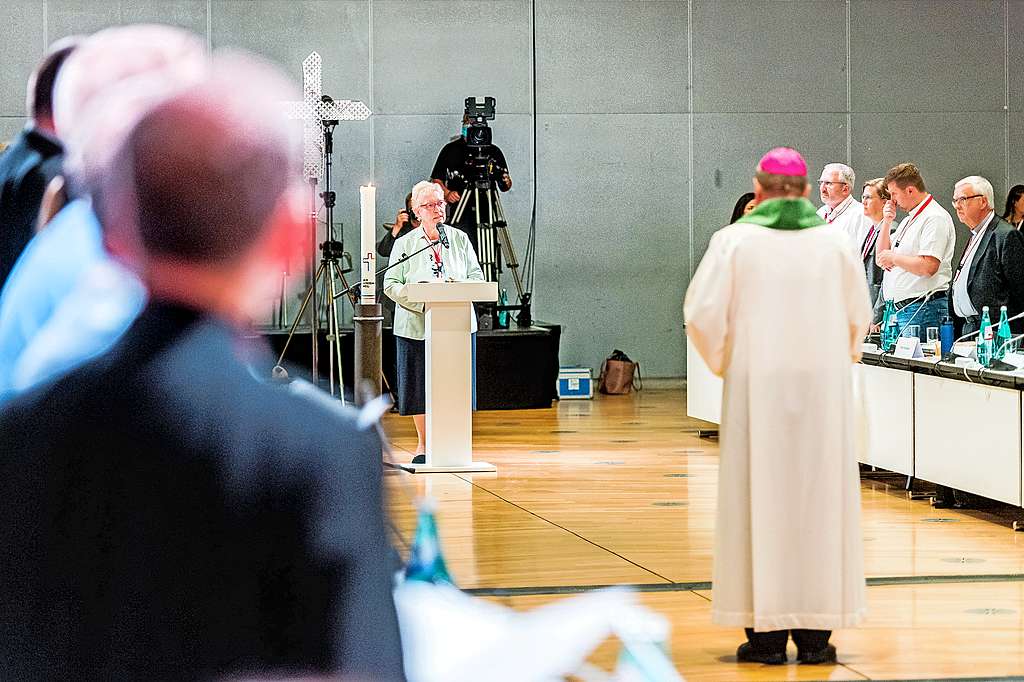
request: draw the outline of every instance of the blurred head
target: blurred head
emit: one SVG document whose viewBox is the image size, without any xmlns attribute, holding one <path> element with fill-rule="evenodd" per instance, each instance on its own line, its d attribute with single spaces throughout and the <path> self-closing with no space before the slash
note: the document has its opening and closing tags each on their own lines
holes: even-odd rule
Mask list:
<svg viewBox="0 0 1024 682">
<path fill-rule="evenodd" d="M 780 198 L 793 198 L 806 197 L 810 189 L 807 180 L 807 166 L 802 156 L 793 148 L 779 147 L 771 150 L 763 156 L 758 164 L 754 179 L 755 201 L 759 203 L 767 199 Z"/>
<path fill-rule="evenodd" d="M 980 176 L 969 176 L 956 183 L 953 194 L 953 203 L 958 217 L 964 224 L 973 229 L 979 226 L 994 208 L 994 197 L 992 185 L 988 180 Z"/>
<path fill-rule="evenodd" d="M 104 198 L 102 220 L 136 230 L 144 266 L 140 269 L 155 298 L 179 299 L 236 319 L 257 316 L 272 299 L 281 273 L 293 259 L 301 257 L 305 242 L 304 189 L 300 179 L 301 145 L 294 128 L 281 114 L 278 102 L 298 99 L 298 93 L 279 70 L 244 54 L 217 55 L 208 76 L 158 103 L 142 116 L 119 150 L 101 191 Z"/>
<path fill-rule="evenodd" d="M 886 187 L 896 204 L 905 211 L 909 211 L 918 205 L 924 198 L 926 194 L 925 184 L 918 168 L 913 163 L 902 163 L 890 169 L 884 179 Z"/>
<path fill-rule="evenodd" d="M 731 215 L 730 224 L 735 223 L 738 219 L 752 210 L 756 205 L 753 191 L 742 194 L 735 204 Z"/>
<path fill-rule="evenodd" d="M 1013 186 L 1008 193 L 1006 200 L 1004 212 L 1002 218 L 1009 220 L 1014 218 L 1024 216 L 1024 185 L 1017 184 Z"/>
<path fill-rule="evenodd" d="M 83 40 L 81 36 L 71 36 L 57 41 L 52 44 L 29 78 L 26 97 L 26 110 L 35 127 L 50 133 L 55 133 L 53 106 L 55 83 L 60 72 L 67 59 Z"/>
<path fill-rule="evenodd" d="M 412 188 L 412 208 L 417 218 L 425 224 L 431 227 L 445 220 L 445 213 L 446 205 L 444 201 L 443 191 L 439 184 L 428 181 L 420 181 Z"/>
<path fill-rule="evenodd" d="M 852 189 L 855 185 L 855 173 L 849 166 L 839 163 L 830 163 L 824 167 L 819 179 L 819 192 L 822 203 L 832 208 L 843 202 L 851 193 Z"/>
<path fill-rule="evenodd" d="M 882 219 L 882 214 L 885 202 L 892 198 L 884 184 L 884 178 L 875 178 L 865 182 L 863 186 L 861 200 L 864 206 L 865 214 L 876 223 Z"/>
<path fill-rule="evenodd" d="M 67 60 L 60 72 L 54 94 L 54 119 L 57 133 L 66 144 L 65 173 L 75 193 L 93 194 L 107 168 L 111 156 L 140 117 L 154 105 L 184 87 L 196 82 L 206 74 L 208 66 L 205 44 L 196 36 L 181 29 L 157 25 L 130 25 L 104 29 L 86 38 Z"/>
</svg>

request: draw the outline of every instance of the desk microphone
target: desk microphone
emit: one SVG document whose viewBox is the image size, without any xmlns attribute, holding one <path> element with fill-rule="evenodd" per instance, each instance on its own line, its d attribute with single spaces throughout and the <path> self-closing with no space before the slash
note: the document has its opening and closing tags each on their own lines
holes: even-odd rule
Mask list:
<svg viewBox="0 0 1024 682">
<path fill-rule="evenodd" d="M 450 243 L 443 225 L 438 225 L 439 240 L 443 247 L 450 250 Z"/>
</svg>

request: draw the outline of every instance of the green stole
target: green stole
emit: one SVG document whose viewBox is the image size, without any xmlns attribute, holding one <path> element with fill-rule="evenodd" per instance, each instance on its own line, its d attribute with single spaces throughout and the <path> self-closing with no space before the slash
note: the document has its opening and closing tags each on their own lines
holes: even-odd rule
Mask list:
<svg viewBox="0 0 1024 682">
<path fill-rule="evenodd" d="M 798 198 L 785 198 L 769 199 L 761 202 L 748 214 L 740 218 L 735 222 L 754 224 L 774 229 L 796 230 L 825 225 L 825 221 L 817 215 L 814 205 L 804 197 Z"/>
</svg>

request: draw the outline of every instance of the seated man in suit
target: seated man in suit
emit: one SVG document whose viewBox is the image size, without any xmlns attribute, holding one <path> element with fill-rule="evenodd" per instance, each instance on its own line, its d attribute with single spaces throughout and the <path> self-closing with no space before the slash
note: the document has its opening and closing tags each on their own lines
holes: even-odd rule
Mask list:
<svg viewBox="0 0 1024 682">
<path fill-rule="evenodd" d="M 401 680 L 404 676 L 392 587 L 393 560 L 383 511 L 381 445 L 373 430 L 311 388 L 309 396 L 261 381 L 252 367 L 273 362 L 246 333 L 250 319 L 271 306 L 282 264 L 304 258 L 305 192 L 300 181 L 301 152 L 275 103 L 298 98 L 281 74 L 251 57 L 215 56 L 210 75 L 149 110 L 127 136 L 97 192 L 97 205 L 103 224 L 135 236 L 136 267 L 151 296 L 148 306 L 113 349 L 57 380 L 20 395 L 0 410 L 0 545 L 0 655 L 5 679 L 217 679 L 333 675 L 357 679 Z"/>
</svg>

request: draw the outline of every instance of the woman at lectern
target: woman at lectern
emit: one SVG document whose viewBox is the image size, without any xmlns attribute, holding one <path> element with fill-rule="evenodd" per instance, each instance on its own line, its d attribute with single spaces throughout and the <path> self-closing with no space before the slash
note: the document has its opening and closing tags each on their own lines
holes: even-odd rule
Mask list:
<svg viewBox="0 0 1024 682">
<path fill-rule="evenodd" d="M 471 280 L 485 281 L 477 257 L 467 236 L 461 230 L 444 224 L 446 206 L 442 188 L 435 183 L 424 181 L 413 186 L 411 207 L 421 225 L 395 241 L 390 256 L 390 269 L 385 272 L 384 293 L 397 303 L 394 324 L 398 402 L 399 414 L 413 416 L 418 438 L 413 464 L 425 463 L 425 324 L 423 303 L 409 301 L 406 284 L 436 280 L 466 281 Z M 475 316 L 472 320 L 472 331 L 476 331 Z"/>
</svg>

